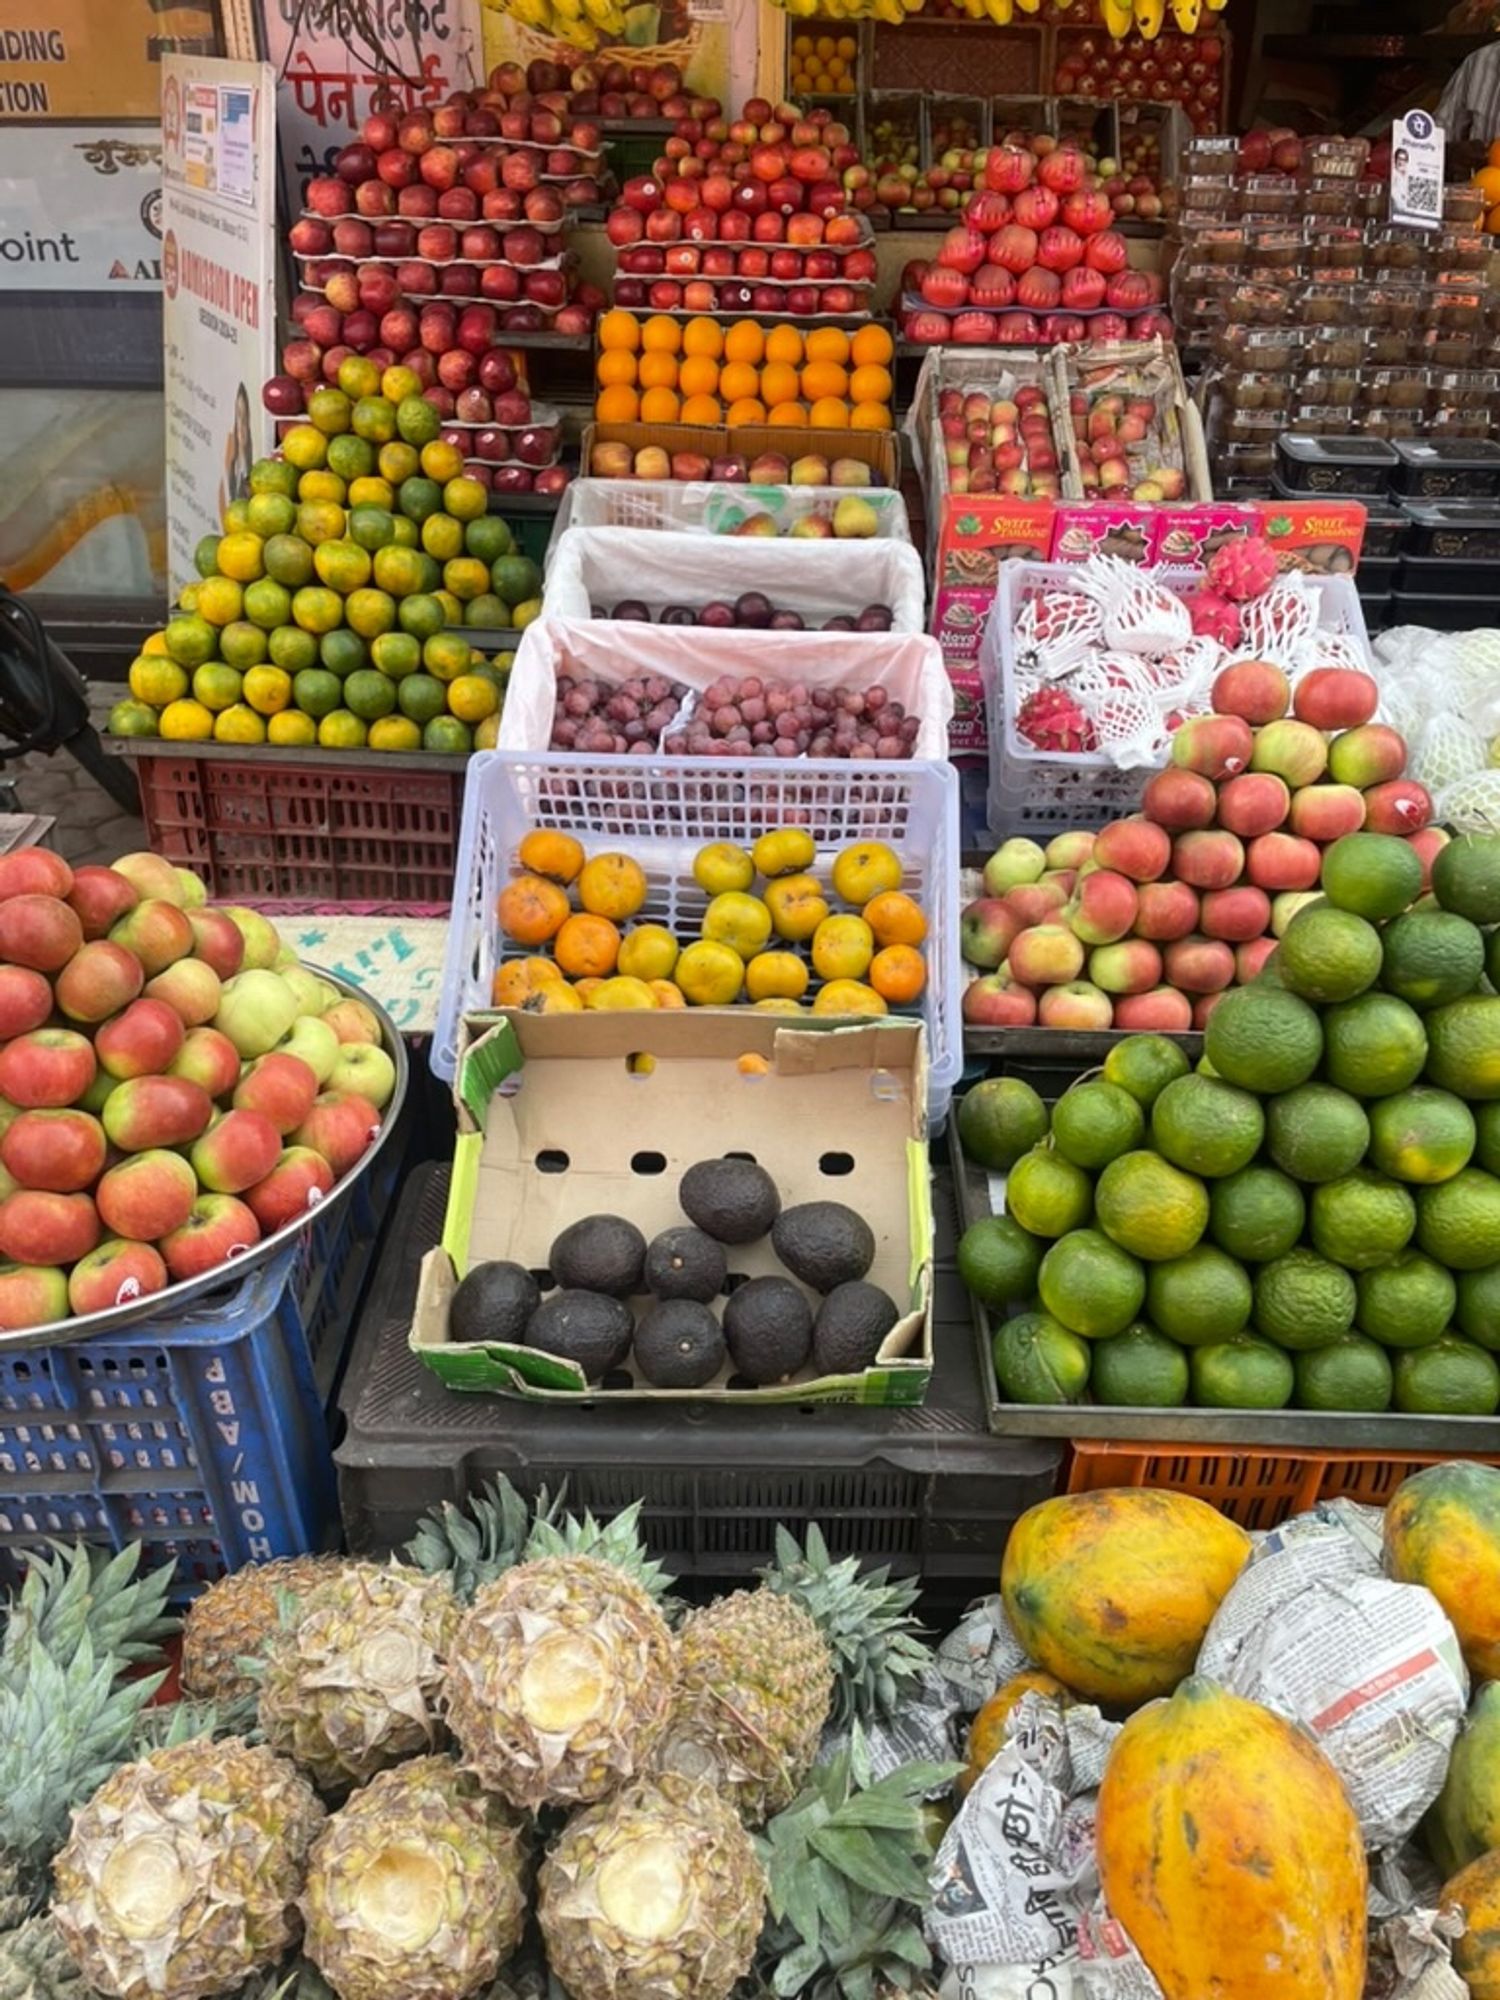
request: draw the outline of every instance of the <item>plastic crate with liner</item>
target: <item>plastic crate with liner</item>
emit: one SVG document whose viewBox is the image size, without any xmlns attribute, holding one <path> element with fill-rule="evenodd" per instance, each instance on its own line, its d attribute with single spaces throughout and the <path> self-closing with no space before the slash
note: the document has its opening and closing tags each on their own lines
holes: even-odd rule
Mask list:
<svg viewBox="0 0 1500 2000">
<path fill-rule="evenodd" d="M 951 1195 L 940 1172 L 933 1189 L 937 1261 L 934 1377 L 923 1406 L 880 1409 L 831 1404 L 731 1410 L 692 1402 L 655 1409 L 643 1434 L 640 1407 L 595 1395 L 562 1409 L 449 1391 L 408 1348 L 408 1331 L 421 1259 L 442 1237 L 449 1169 L 435 1165 L 414 1169 L 400 1203 L 355 1341 L 340 1403 L 346 1431 L 335 1455 L 347 1545 L 357 1554 L 399 1549 L 429 1506 L 462 1502 L 488 1478 L 502 1473 L 529 1497 L 568 1482 L 568 1509 L 607 1518 L 642 1498 L 642 1531 L 651 1551 L 677 1575 L 694 1582 L 747 1583 L 772 1554 L 778 1524 L 800 1535 L 817 1521 L 836 1557 L 852 1553 L 922 1575 L 928 1590 L 951 1608 L 994 1589 L 1007 1530 L 1021 1512 L 1055 1491 L 1060 1447 L 1043 1440 L 999 1442 L 987 1434 L 957 1273 Z"/>
<path fill-rule="evenodd" d="M 111 746 L 130 756 L 137 772 L 149 845 L 165 858 L 200 875 L 211 897 L 274 912 L 288 905 L 372 903 L 404 909 L 450 902 L 467 762 L 459 756 L 299 750 L 127 739 Z"/>
<path fill-rule="evenodd" d="M 18 1585 L 30 1554 L 56 1537 L 112 1550 L 139 1539 L 146 1569 L 176 1560 L 173 1600 L 181 1604 L 209 1583 L 248 1562 L 328 1547 L 337 1541 L 337 1501 L 326 1410 L 369 1270 L 369 1248 L 386 1220 L 403 1164 L 400 1131 L 343 1195 L 319 1209 L 299 1240 L 266 1264 L 220 1286 L 181 1314 L 73 1343 L 0 1351 L 0 1590 Z"/>
<path fill-rule="evenodd" d="M 927 984 L 921 1005 L 929 1033 L 929 1121 L 939 1127 L 963 1062 L 957 911 L 959 844 L 957 776 L 949 764 L 626 756 L 585 758 L 566 753 L 496 751 L 471 758 L 439 1019 L 432 1052 L 432 1068 L 445 1079 L 453 1078 L 462 1019 L 490 1009 L 494 971 L 504 956 L 527 955 L 501 940 L 494 913 L 499 892 L 513 870 L 520 841 L 536 826 L 573 833 L 590 852 L 616 847 L 627 850 L 646 873 L 649 891 L 639 919 L 663 924 L 683 940 L 697 935 L 708 899 L 691 874 L 696 850 L 718 840 L 749 848 L 760 834 L 782 826 L 805 827 L 817 845 L 815 868 L 825 872 L 836 851 L 863 838 L 888 843 L 903 861 L 903 885 L 928 915 Z"/>
<path fill-rule="evenodd" d="M 1045 751 L 1034 748 L 1018 734 L 1016 719 L 1026 681 L 1015 647 L 1016 620 L 1024 605 L 1051 590 L 1077 589 L 1078 571 L 1074 565 L 1015 562 L 1002 564 L 997 591 L 978 657 L 986 695 L 989 755 L 988 823 L 994 833 L 1006 836 L 1029 834 L 1043 841 L 1068 828 L 1091 828 L 1137 810 L 1141 789 L 1152 766 L 1121 768 L 1102 752 Z M 1310 576 L 1305 580 L 1320 598 L 1319 627 L 1348 635 L 1367 653 L 1367 633 L 1354 581 L 1346 576 Z M 1194 572 L 1163 569 L 1151 573 L 1170 589 L 1185 594 L 1199 587 L 1202 579 Z"/>
<path fill-rule="evenodd" d="M 900 492 L 888 487 L 753 486 L 746 484 L 585 477 L 572 483 L 560 497 L 547 560 L 566 531 L 575 527 L 620 527 L 729 535 L 742 520 L 770 512 L 785 531 L 794 520 L 816 513 L 831 513 L 841 499 L 856 496 L 869 502 L 875 512 L 877 537 L 911 541 L 908 512 Z"/>
</svg>

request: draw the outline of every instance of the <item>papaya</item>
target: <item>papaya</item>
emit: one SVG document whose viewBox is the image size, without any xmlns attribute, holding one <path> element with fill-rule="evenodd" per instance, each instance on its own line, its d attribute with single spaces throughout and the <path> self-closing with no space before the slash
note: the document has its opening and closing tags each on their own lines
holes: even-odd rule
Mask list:
<svg viewBox="0 0 1500 2000">
<path fill-rule="evenodd" d="M 1424 1823 L 1424 1836 L 1430 1854 L 1445 1876 L 1452 1876 L 1500 1844 L 1500 1683 L 1490 1682 L 1480 1687 L 1472 1701 L 1466 1723 L 1454 1747 L 1444 1784 Z"/>
<path fill-rule="evenodd" d="M 1453 1946 L 1453 1966 L 1467 1984 L 1471 2000 L 1500 2000 L 1500 1851 L 1492 1850 L 1462 1869 L 1443 1889 L 1440 1900 L 1443 1905 L 1456 1904 L 1464 1914 L 1466 1930 Z"/>
<path fill-rule="evenodd" d="M 1026 1669 L 1009 1679 L 981 1707 L 971 1724 L 967 1740 L 966 1765 L 956 1782 L 960 1794 L 965 1795 L 1003 1745 L 1007 1719 L 1025 1693 L 1033 1692 L 1047 1696 L 1066 1706 L 1071 1698 L 1066 1688 L 1050 1674 Z"/>
<path fill-rule="evenodd" d="M 1169 2000 L 1361 2000 L 1366 1970 L 1366 1867 L 1358 1821 L 1330 1761 L 1294 1724 L 1195 1675 L 1170 1698 L 1143 1707 L 1126 1722 L 1112 1748 L 1098 1796 L 1097 1839 L 1100 1879 L 1105 1898 Z"/>
<path fill-rule="evenodd" d="M 1384 1522 L 1384 1547 L 1387 1572 L 1398 1581 L 1423 1585 L 1435 1595 L 1456 1630 L 1469 1671 L 1479 1680 L 1500 1678 L 1500 1471 L 1477 1463 L 1453 1461 L 1425 1469 L 1403 1482 L 1387 1507 Z"/>
<path fill-rule="evenodd" d="M 1130 1706 L 1170 1692 L 1191 1670 L 1216 1608 L 1250 1557 L 1251 1539 L 1243 1530 L 1197 1498 L 1163 1491 L 1123 1489 L 1063 1496 L 1040 1503 L 1023 1514 L 1011 1532 L 1002 1563 L 1001 1591 L 1013 1630 L 1030 1658 L 1077 1694 L 1108 1706 Z"/>
</svg>

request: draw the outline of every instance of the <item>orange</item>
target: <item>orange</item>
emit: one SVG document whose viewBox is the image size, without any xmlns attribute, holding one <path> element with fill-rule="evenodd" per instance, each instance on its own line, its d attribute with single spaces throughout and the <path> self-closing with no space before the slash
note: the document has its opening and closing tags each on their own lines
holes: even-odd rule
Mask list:
<svg viewBox="0 0 1500 2000">
<path fill-rule="evenodd" d="M 920 945 L 927 934 L 927 922 L 920 908 L 910 896 L 900 890 L 886 890 L 876 895 L 865 906 L 862 913 L 878 945 L 882 948 L 895 945 Z"/>
<path fill-rule="evenodd" d="M 539 945 L 555 937 L 570 913 L 567 893 L 555 883 L 528 872 L 511 878 L 497 900 L 497 915 L 503 934 L 522 945 Z"/>
<path fill-rule="evenodd" d="M 849 336 L 843 329 L 835 327 L 820 327 L 809 332 L 806 339 L 806 357 L 809 362 L 829 362 L 841 365 L 848 361 L 850 350 Z"/>
<path fill-rule="evenodd" d="M 894 356 L 894 343 L 888 330 L 880 325 L 871 324 L 860 328 L 853 337 L 850 350 L 851 359 L 857 368 L 869 365 L 890 366 Z"/>
<path fill-rule="evenodd" d="M 705 939 L 693 942 L 683 951 L 676 968 L 676 982 L 689 1005 L 728 1006 L 737 999 L 744 984 L 745 966 L 740 954 L 723 942 Z"/>
<path fill-rule="evenodd" d="M 809 414 L 810 425 L 816 429 L 845 429 L 850 427 L 850 407 L 843 397 L 829 395 L 818 399 L 812 404 Z"/>
<path fill-rule="evenodd" d="M 658 1007 L 665 1009 L 685 1009 L 687 1004 L 685 997 L 675 983 L 667 979 L 653 979 L 647 982 L 649 988 L 655 997 Z"/>
<path fill-rule="evenodd" d="M 621 939 L 617 927 L 605 917 L 586 913 L 569 916 L 555 936 L 553 948 L 558 965 L 570 978 L 603 977 L 612 973 L 617 963 Z"/>
<path fill-rule="evenodd" d="M 601 422 L 610 424 L 636 422 L 639 417 L 639 397 L 634 387 L 626 385 L 613 385 L 601 390 L 595 405 L 595 416 Z"/>
<path fill-rule="evenodd" d="M 768 422 L 772 425 L 783 428 L 806 428 L 808 424 L 807 408 L 799 402 L 787 402 L 773 407 L 769 413 Z"/>
<path fill-rule="evenodd" d="M 764 344 L 765 361 L 799 367 L 803 359 L 803 337 L 800 330 L 792 326 L 778 325 L 773 327 Z"/>
<path fill-rule="evenodd" d="M 846 369 L 832 361 L 810 361 L 802 370 L 800 378 L 801 395 L 811 403 L 823 398 L 844 397 L 849 391 L 849 377 Z"/>
<path fill-rule="evenodd" d="M 782 827 L 761 835 L 754 842 L 751 858 L 754 868 L 769 879 L 803 873 L 811 869 L 815 861 L 816 847 L 811 834 L 801 827 Z"/>
<path fill-rule="evenodd" d="M 579 875 L 577 884 L 580 903 L 585 911 L 621 922 L 635 915 L 645 903 L 647 892 L 646 878 L 638 863 L 628 856 L 617 852 L 608 852 L 596 856 L 587 862 Z"/>
<path fill-rule="evenodd" d="M 1500 167 L 1500 139 L 1495 139 L 1490 145 L 1487 157 L 1487 165 L 1494 167 Z"/>
<path fill-rule="evenodd" d="M 746 851 L 730 842 L 716 842 L 701 848 L 694 857 L 692 870 L 695 881 L 711 898 L 725 892 L 748 890 L 754 880 L 755 866 L 753 859 Z"/>
<path fill-rule="evenodd" d="M 739 1074 L 747 1076 L 759 1076 L 771 1074 L 771 1064 L 767 1058 L 755 1052 L 746 1052 L 737 1058 L 736 1067 Z"/>
<path fill-rule="evenodd" d="M 855 403 L 869 402 L 886 403 L 890 401 L 893 391 L 893 379 L 886 367 L 869 364 L 856 368 L 849 380 L 847 393 Z"/>
<path fill-rule="evenodd" d="M 1482 191 L 1487 208 L 1500 203 L 1500 165 L 1489 165 L 1475 172 L 1473 179 L 1474 184 Z"/>
<path fill-rule="evenodd" d="M 641 344 L 641 331 L 639 323 L 633 314 L 623 310 L 615 309 L 607 312 L 600 319 L 598 329 L 600 346 L 603 350 L 635 352 Z"/>
<path fill-rule="evenodd" d="M 711 941 L 726 944 L 746 960 L 751 959 L 767 945 L 772 929 L 771 913 L 764 901 L 743 892 L 729 891 L 714 897 L 703 914 L 701 925 L 703 938 Z"/>
<path fill-rule="evenodd" d="M 648 389 L 641 398 L 640 419 L 643 423 L 658 424 L 672 424 L 678 421 L 680 413 L 680 401 L 674 389 L 663 387 Z"/>
<path fill-rule="evenodd" d="M 847 904 L 859 909 L 883 891 L 899 889 L 902 881 L 902 865 L 891 848 L 882 843 L 867 841 L 845 848 L 835 859 L 831 873 L 834 890 Z"/>
<path fill-rule="evenodd" d="M 766 340 L 761 328 L 754 321 L 738 321 L 727 330 L 724 343 L 724 354 L 728 361 L 748 364 L 753 367 L 758 366 L 766 349 Z"/>
<path fill-rule="evenodd" d="M 646 352 L 663 352 L 675 354 L 679 351 L 681 342 L 681 329 L 676 321 L 666 315 L 656 315 L 647 320 L 641 331 L 641 345 Z"/>
<path fill-rule="evenodd" d="M 811 938 L 831 911 L 816 878 L 812 874 L 801 873 L 781 877 L 767 883 L 763 899 L 771 914 L 773 926 L 778 936 L 793 942 L 804 942 Z"/>
<path fill-rule="evenodd" d="M 745 362 L 731 361 L 722 368 L 718 385 L 718 393 L 725 402 L 732 403 L 741 399 L 755 396 L 759 386 L 759 374 L 756 366 Z"/>
<path fill-rule="evenodd" d="M 874 938 L 869 926 L 859 916 L 831 916 L 820 922 L 813 936 L 811 950 L 813 966 L 819 977 L 827 981 L 862 979 L 874 955 Z"/>
<path fill-rule="evenodd" d="M 679 377 L 679 363 L 674 355 L 658 351 L 650 351 L 641 356 L 637 369 L 637 381 L 642 391 L 657 388 L 676 388 Z"/>
<path fill-rule="evenodd" d="M 506 962 L 496 969 L 492 984 L 492 1004 L 501 1007 L 522 1007 L 546 984 L 561 985 L 561 975 L 556 965 L 550 960 L 535 956 Z"/>
<path fill-rule="evenodd" d="M 889 406 L 883 403 L 863 402 L 855 405 L 850 413 L 849 426 L 852 430 L 866 432 L 889 431 L 892 427 L 892 418 Z"/>
<path fill-rule="evenodd" d="M 724 423 L 723 408 L 715 396 L 700 394 L 688 397 L 682 406 L 679 419 L 682 423 L 707 427 L 718 427 Z"/>
<path fill-rule="evenodd" d="M 741 398 L 730 405 L 726 419 L 727 424 L 731 427 L 739 427 L 764 424 L 767 417 L 766 405 L 754 396 Z"/>
<path fill-rule="evenodd" d="M 723 331 L 716 321 L 701 317 L 689 321 L 683 330 L 682 352 L 689 357 L 699 357 L 717 360 L 722 355 L 724 343 Z"/>
<path fill-rule="evenodd" d="M 912 1003 L 922 994 L 926 981 L 926 965 L 921 953 L 912 945 L 896 944 L 884 948 L 876 953 L 868 968 L 869 983 L 886 1001 L 899 1005 Z"/>
<path fill-rule="evenodd" d="M 812 1014 L 821 1016 L 858 1015 L 885 1015 L 888 1011 L 886 1001 L 867 984 L 854 979 L 842 978 L 832 980 L 819 991 L 812 1004 Z"/>
<path fill-rule="evenodd" d="M 762 369 L 759 382 L 759 395 L 768 408 L 798 399 L 800 383 L 797 370 L 788 363 L 770 362 Z"/>
<path fill-rule="evenodd" d="M 521 866 L 529 872 L 568 884 L 576 879 L 585 861 L 585 852 L 580 842 L 570 835 L 552 830 L 538 828 L 528 833 L 519 844 L 518 855 Z M 883 943 L 897 940 L 882 938 Z"/>
<path fill-rule="evenodd" d="M 676 384 L 685 398 L 701 396 L 712 397 L 717 389 L 720 371 L 716 359 L 705 356 L 691 356 L 683 361 L 678 372 Z"/>
<path fill-rule="evenodd" d="M 1493 234 L 1500 234 L 1500 203 L 1487 211 L 1484 221 L 1484 227 L 1487 232 Z"/>
<path fill-rule="evenodd" d="M 637 376 L 637 366 L 635 356 L 627 350 L 618 349 L 602 351 L 596 369 L 597 379 L 601 387 L 628 386 L 635 383 Z"/>
</svg>

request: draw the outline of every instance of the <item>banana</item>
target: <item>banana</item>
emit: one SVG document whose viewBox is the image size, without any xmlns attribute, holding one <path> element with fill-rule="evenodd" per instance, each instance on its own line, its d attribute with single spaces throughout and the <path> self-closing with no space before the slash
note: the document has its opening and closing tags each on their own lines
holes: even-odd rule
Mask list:
<svg viewBox="0 0 1500 2000">
<path fill-rule="evenodd" d="M 599 32 L 592 22 L 581 20 L 554 19 L 554 31 L 560 40 L 585 51 L 592 51 L 599 45 Z"/>
<path fill-rule="evenodd" d="M 1228 3 L 1228 0 L 1207 0 L 1207 5 L 1210 12 L 1215 13 L 1222 12 Z"/>
<path fill-rule="evenodd" d="M 1023 13 L 1034 14 L 1040 11 L 1041 0 L 1016 0 Z"/>
<path fill-rule="evenodd" d="M 1134 21 L 1137 32 L 1147 41 L 1154 40 L 1160 32 L 1163 25 L 1166 8 L 1166 0 L 1134 0 Z"/>
<path fill-rule="evenodd" d="M 989 19 L 993 24 L 1003 26 L 1011 24 L 1014 13 L 1014 0 L 986 0 L 986 11 Z"/>
<path fill-rule="evenodd" d="M 1123 40 L 1131 31 L 1134 21 L 1134 11 L 1133 0 L 1100 0 L 1100 18 L 1107 32 L 1116 40 Z"/>
<path fill-rule="evenodd" d="M 554 15 L 558 21 L 576 21 L 582 18 L 583 14 L 582 0 L 551 0 Z"/>
<path fill-rule="evenodd" d="M 1197 31 L 1201 17 L 1202 7 L 1202 0 L 1171 0 L 1174 21 L 1180 32 L 1190 34 Z"/>
<path fill-rule="evenodd" d="M 890 25 L 900 25 L 906 17 L 900 0 L 874 0 L 874 19 Z"/>
<path fill-rule="evenodd" d="M 509 10 L 513 17 L 527 25 L 541 29 L 547 28 L 551 20 L 551 10 L 548 0 L 510 0 Z"/>
</svg>

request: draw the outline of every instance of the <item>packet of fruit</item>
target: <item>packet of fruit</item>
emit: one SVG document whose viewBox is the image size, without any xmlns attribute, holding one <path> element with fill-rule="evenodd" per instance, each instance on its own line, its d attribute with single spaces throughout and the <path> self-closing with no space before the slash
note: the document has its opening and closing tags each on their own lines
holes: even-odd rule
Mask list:
<svg viewBox="0 0 1500 2000">
<path fill-rule="evenodd" d="M 948 667 L 972 665 L 977 662 L 981 640 L 994 598 L 994 588 L 941 587 L 937 592 L 930 621 L 930 631 L 940 644 Z"/>
<path fill-rule="evenodd" d="M 1228 502 L 1215 502 L 1163 507 L 1156 510 L 1150 562 L 1175 569 L 1204 570 L 1213 552 L 1226 541 L 1253 529 L 1258 521 L 1255 506 Z"/>
<path fill-rule="evenodd" d="M 950 758 L 984 755 L 988 747 L 988 737 L 984 686 L 978 667 L 948 665 L 948 678 L 953 691 L 954 709 L 949 725 L 948 744 Z"/>
<path fill-rule="evenodd" d="M 1361 501 L 1345 499 L 1295 501 L 1279 499 L 1254 503 L 1254 511 L 1262 534 L 1276 552 L 1279 570 L 1323 575 L 1353 575 L 1357 569 L 1365 532 L 1366 510 Z"/>
<path fill-rule="evenodd" d="M 1082 563 L 1097 555 L 1110 555 L 1128 563 L 1144 564 L 1152 559 L 1150 552 L 1155 529 L 1155 510 L 1151 507 L 1126 501 L 1099 500 L 1090 502 L 1061 502 L 1056 506 L 1054 534 L 1049 559 L 1054 563 Z"/>
<path fill-rule="evenodd" d="M 1053 540 L 1055 503 L 1049 498 L 948 494 L 943 500 L 935 579 L 939 588 L 995 591 L 1000 561 L 1011 559 L 1045 561 Z"/>
</svg>

